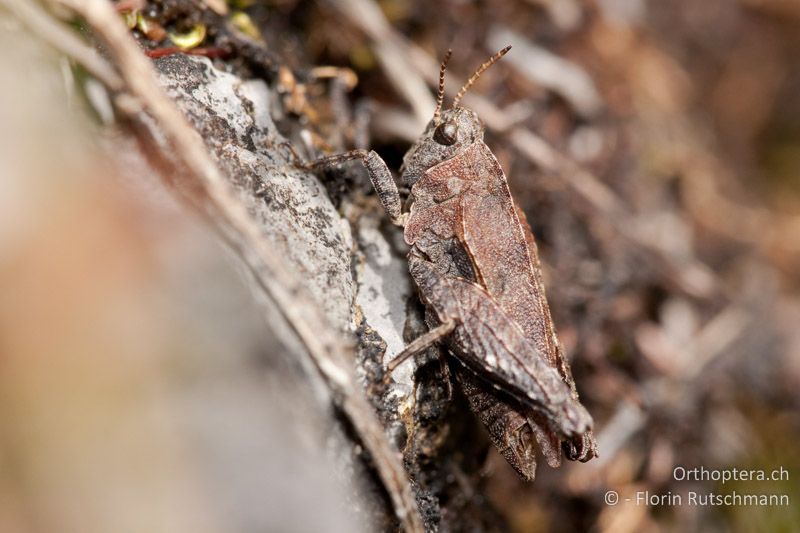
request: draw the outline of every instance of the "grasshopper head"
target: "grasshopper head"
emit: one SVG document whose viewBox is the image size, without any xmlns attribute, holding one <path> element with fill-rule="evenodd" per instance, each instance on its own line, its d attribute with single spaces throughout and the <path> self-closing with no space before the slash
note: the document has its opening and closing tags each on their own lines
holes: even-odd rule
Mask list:
<svg viewBox="0 0 800 533">
<path fill-rule="evenodd" d="M 431 167 L 452 157 L 471 144 L 483 139 L 483 126 L 476 113 L 459 105 L 462 98 L 483 72 L 503 56 L 512 47 L 508 46 L 499 51 L 482 64 L 463 86 L 455 97 L 450 109 L 443 110 L 445 73 L 451 51 L 448 50 L 440 69 L 437 103 L 433 118 L 428 124 L 423 134 L 405 155 L 401 171 L 403 184 L 409 187 L 422 177 L 423 173 Z"/>
<path fill-rule="evenodd" d="M 403 184 L 410 187 L 431 167 L 453 157 L 472 143 L 483 139 L 483 126 L 476 113 L 469 109 L 462 107 L 456 107 L 444 111 L 429 122 L 423 134 L 419 139 L 405 155 L 401 171 Z"/>
</svg>

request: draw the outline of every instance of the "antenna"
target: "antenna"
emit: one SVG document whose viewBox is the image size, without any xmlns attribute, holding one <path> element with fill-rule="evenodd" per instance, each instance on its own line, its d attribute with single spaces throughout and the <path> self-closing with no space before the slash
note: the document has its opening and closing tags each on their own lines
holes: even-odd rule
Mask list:
<svg viewBox="0 0 800 533">
<path fill-rule="evenodd" d="M 444 99 L 444 90 L 446 66 L 452 54 L 452 50 L 448 49 L 447 53 L 446 53 L 440 68 L 439 83 L 437 97 L 437 105 L 434 114 L 434 121 L 438 123 Z"/>
<path fill-rule="evenodd" d="M 452 106 L 453 108 L 457 107 L 461 99 L 469 89 L 489 67 L 495 63 L 511 49 L 511 46 L 507 46 L 496 53 L 480 66 L 474 74 L 469 79 L 454 98 Z"/>
</svg>

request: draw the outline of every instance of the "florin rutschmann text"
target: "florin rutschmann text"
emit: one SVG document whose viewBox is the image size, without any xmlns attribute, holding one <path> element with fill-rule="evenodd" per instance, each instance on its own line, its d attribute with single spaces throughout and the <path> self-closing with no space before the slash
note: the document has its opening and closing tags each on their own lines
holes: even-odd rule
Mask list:
<svg viewBox="0 0 800 533">
<path fill-rule="evenodd" d="M 710 492 L 689 491 L 683 494 L 669 492 L 656 494 L 648 491 L 637 491 L 632 498 L 625 499 L 638 505 L 659 506 L 735 506 L 790 506 L 789 494 L 761 494 L 732 492 L 725 494 Z"/>
</svg>

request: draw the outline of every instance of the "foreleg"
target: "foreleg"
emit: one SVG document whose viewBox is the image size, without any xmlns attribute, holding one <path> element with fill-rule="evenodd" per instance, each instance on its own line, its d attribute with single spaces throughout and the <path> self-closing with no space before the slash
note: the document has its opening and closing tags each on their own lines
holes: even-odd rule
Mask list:
<svg viewBox="0 0 800 533">
<path fill-rule="evenodd" d="M 330 167 L 353 160 L 360 160 L 367 170 L 371 182 L 377 194 L 380 201 L 393 223 L 401 227 L 405 225 L 407 214 L 402 213 L 402 206 L 399 191 L 388 167 L 381 157 L 375 151 L 359 150 L 354 150 L 349 152 L 322 158 L 302 165 L 306 168 L 312 169 Z"/>
</svg>

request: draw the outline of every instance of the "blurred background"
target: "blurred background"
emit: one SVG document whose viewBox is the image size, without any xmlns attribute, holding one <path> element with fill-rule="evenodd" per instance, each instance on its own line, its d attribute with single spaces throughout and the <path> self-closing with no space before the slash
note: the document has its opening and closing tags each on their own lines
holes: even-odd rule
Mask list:
<svg viewBox="0 0 800 533">
<path fill-rule="evenodd" d="M 596 420 L 600 457 L 589 463 L 540 468 L 535 483 L 524 484 L 494 451 L 489 449 L 475 486 L 494 515 L 481 529 L 520 531 L 797 531 L 800 523 L 800 198 L 800 4 L 789 0 L 515 0 L 415 2 L 409 0 L 235 1 L 227 9 L 308 85 L 294 123 L 313 132 L 320 146 L 347 148 L 368 142 L 395 168 L 430 116 L 439 58 L 452 47 L 447 90 L 454 91 L 495 50 L 512 43 L 513 50 L 481 78 L 464 102 L 487 122 L 487 142 L 499 159 L 538 239 L 550 304 L 583 401 Z M 304 372 L 284 356 L 235 261 L 207 227 L 175 203 L 151 169 L 125 147 L 129 141 L 75 93 L 76 69 L 0 7 L 0 524 L 4 531 L 353 531 L 365 527 L 353 513 L 328 456 L 315 443 L 325 437 L 306 428 L 325 414 L 309 390 L 303 403 Z M 309 69 L 322 64 L 352 69 L 359 81 L 344 98 L 352 112 L 343 123 L 331 92 L 310 81 Z M 679 481 L 672 473 L 678 468 L 787 470 L 788 481 Z M 789 495 L 789 506 L 687 506 L 688 492 Z M 165 28 L 203 2 L 145 2 Z M 684 495 L 684 505 L 638 505 L 624 501 L 640 493 Z M 364 175 L 356 175 L 339 196 L 370 191 Z M 622 499 L 614 506 L 603 500 L 611 489 Z M 153 38 L 134 29 L 143 44 Z"/>
</svg>

